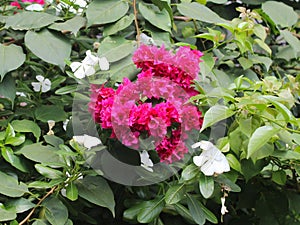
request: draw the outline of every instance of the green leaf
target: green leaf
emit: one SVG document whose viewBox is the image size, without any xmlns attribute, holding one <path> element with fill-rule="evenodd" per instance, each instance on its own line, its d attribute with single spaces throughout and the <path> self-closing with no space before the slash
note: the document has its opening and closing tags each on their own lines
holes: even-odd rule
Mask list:
<svg viewBox="0 0 300 225">
<path fill-rule="evenodd" d="M 272 19 L 275 24 L 280 26 L 281 27 L 291 27 L 296 23 L 298 19 L 298 15 L 293 9 L 293 8 L 281 2 L 275 1 L 268 1 L 262 4 L 262 10 Z"/>
<path fill-rule="evenodd" d="M 16 83 L 13 77 L 11 76 L 5 76 L 1 83 L 0 84 L 0 95 L 4 97 L 5 98 L 9 99 L 12 103 L 12 108 L 14 104 L 14 100 L 16 95 Z M 1 63 L 0 66 L 1 68 Z"/>
<path fill-rule="evenodd" d="M 142 209 L 140 206 L 142 204 L 137 204 L 125 210 L 123 214 L 123 217 L 128 220 L 135 220 L 138 214 Z"/>
<path fill-rule="evenodd" d="M 205 176 L 202 172 L 200 175 L 199 186 L 200 191 L 203 197 L 207 199 L 207 198 L 211 197 L 214 191 L 214 182 L 213 177 L 209 176 Z"/>
<path fill-rule="evenodd" d="M 181 216 L 189 222 L 189 223 L 193 224 L 194 222 L 194 221 L 188 209 L 184 206 L 178 203 L 174 205 L 175 208 L 179 215 Z"/>
<path fill-rule="evenodd" d="M 172 24 L 171 21 L 168 11 L 164 8 L 161 10 L 156 6 L 152 4 L 148 4 L 141 2 L 140 2 L 138 6 L 139 6 L 139 10 L 145 19 L 153 25 L 165 31 L 167 31 L 171 33 Z"/>
<path fill-rule="evenodd" d="M 99 57 L 106 57 L 109 62 L 115 62 L 120 60 L 133 53 L 134 49 L 134 42 L 126 39 L 122 37 L 106 37 L 101 43 L 100 47 L 98 49 L 98 53 Z"/>
<path fill-rule="evenodd" d="M 95 24 L 102 24 L 111 23 L 116 21 L 124 16 L 127 12 L 129 8 L 129 6 L 128 2 L 120 0 L 103 0 L 99 1 L 92 1 L 88 8 L 86 13 L 88 21 L 88 26 Z"/>
<path fill-rule="evenodd" d="M 28 12 L 24 11 L 16 14 L 12 16 L 10 16 L 6 19 L 6 23 L 5 27 L 8 28 L 10 27 L 15 30 L 28 30 L 41 28 L 49 25 L 55 22 L 55 21 L 62 20 L 61 18 L 48 14 L 44 12 Z"/>
<path fill-rule="evenodd" d="M 216 105 L 214 106 L 213 106 L 205 113 L 202 127 L 200 131 L 201 132 L 205 129 L 220 121 L 230 117 L 234 115 L 236 113 L 230 109 L 226 106 L 222 105 Z"/>
<path fill-rule="evenodd" d="M 4 205 L 3 206 L 1 202 L 0 209 L 0 222 L 13 220 L 17 218 L 16 212 L 14 208 L 5 208 Z M 5 222 L 4 224 L 6 224 Z"/>
<path fill-rule="evenodd" d="M 241 160 L 241 167 L 242 173 L 244 176 L 246 180 L 246 182 L 253 177 L 260 173 L 264 166 L 265 166 L 265 162 L 262 158 L 262 160 L 259 160 L 254 163 L 253 162 L 251 159 L 245 159 Z"/>
<path fill-rule="evenodd" d="M 165 200 L 167 204 L 175 204 L 179 202 L 184 196 L 185 192 L 185 185 L 183 184 L 179 184 L 177 185 L 171 186 L 166 193 L 165 198 Z"/>
<path fill-rule="evenodd" d="M 20 154 L 22 154 L 27 158 L 33 161 L 38 162 L 45 164 L 57 164 L 62 163 L 60 158 L 59 157 L 56 153 L 57 149 L 50 146 L 44 146 L 40 143 L 36 143 L 36 144 L 27 145 L 23 147 L 20 151 L 17 152 Z"/>
<path fill-rule="evenodd" d="M 143 223 L 149 223 L 159 216 L 164 207 L 164 198 L 158 198 L 156 199 L 144 202 L 141 205 L 140 203 L 141 210 L 138 215 L 137 218 L 138 222 Z"/>
<path fill-rule="evenodd" d="M 0 171 L 0 181 L 1 179 L 0 186 L 0 193 L 7 196 L 12 197 L 20 197 L 27 192 L 28 192 L 28 188 L 27 188 L 26 184 L 22 183 L 23 182 L 19 183 L 18 181 L 15 177 L 8 175 Z"/>
<path fill-rule="evenodd" d="M 36 164 L 34 165 L 37 171 L 42 175 L 47 178 L 52 179 L 58 179 L 64 177 L 64 175 L 61 171 L 54 169 L 51 168 L 43 165 L 41 164 Z"/>
<path fill-rule="evenodd" d="M 270 47 L 263 41 L 260 39 L 254 39 L 254 43 L 258 44 L 258 45 L 270 55 L 272 55 L 272 51 Z"/>
<path fill-rule="evenodd" d="M 300 153 L 298 152 L 293 151 L 289 150 L 285 151 L 274 151 L 272 155 L 272 156 L 277 157 L 283 160 L 299 160 L 300 158 Z"/>
<path fill-rule="evenodd" d="M 278 184 L 281 185 L 285 185 L 285 184 L 287 180 L 287 176 L 284 170 L 280 170 L 276 171 L 273 171 L 272 174 L 272 181 L 273 181 Z"/>
<path fill-rule="evenodd" d="M 40 58 L 46 62 L 59 66 L 63 71 L 65 64 L 65 60 L 69 59 L 71 51 L 71 44 L 69 40 L 64 36 L 58 33 L 50 31 L 47 29 L 43 29 L 42 31 L 38 32 L 31 31 L 27 31 L 25 35 L 25 44 L 36 56 Z M 47 48 L 41 47 L 42 46 L 47 46 Z"/>
<path fill-rule="evenodd" d="M 178 11 L 183 15 L 200 21 L 210 23 L 222 23 L 227 22 L 217 14 L 210 9 L 204 5 L 200 4 L 196 2 L 191 2 L 193 3 L 182 3 L 177 5 Z"/>
<path fill-rule="evenodd" d="M 241 172 L 241 166 L 239 161 L 233 154 L 229 153 L 230 154 L 226 154 L 226 159 L 228 160 L 230 167 L 239 172 Z"/>
<path fill-rule="evenodd" d="M 76 92 L 78 85 L 76 84 L 72 85 L 68 85 L 60 88 L 55 91 L 55 94 L 59 95 L 63 95 Z"/>
<path fill-rule="evenodd" d="M 19 156 L 15 155 L 12 149 L 7 147 L 3 147 L 2 149 L 1 147 L 1 152 L 4 159 L 13 166 L 19 170 L 26 173 L 26 172 L 30 172 L 29 171 L 25 163 L 24 162 Z"/>
<path fill-rule="evenodd" d="M 44 135 L 43 137 L 46 143 L 47 143 L 57 148 L 60 148 L 60 145 L 64 144 L 64 140 L 59 137 L 58 137 L 54 135 Z"/>
<path fill-rule="evenodd" d="M 52 197 L 52 198 L 46 200 L 43 204 L 43 205 L 46 209 L 45 214 L 46 219 L 50 222 L 51 225 L 63 225 L 67 222 L 68 218 L 68 210 L 66 206 L 57 198 L 56 197 Z"/>
<path fill-rule="evenodd" d="M 25 135 L 21 134 L 17 134 L 14 136 L 8 136 L 5 141 L 5 145 L 19 146 L 20 145 L 24 143 L 25 141 Z"/>
<path fill-rule="evenodd" d="M 187 181 L 192 179 L 196 177 L 200 172 L 199 166 L 198 168 L 195 164 L 191 164 L 189 165 L 182 171 L 181 178 L 182 181 Z"/>
<path fill-rule="evenodd" d="M 50 120 L 54 120 L 55 122 L 64 121 L 66 120 L 68 116 L 67 115 L 66 113 L 61 107 L 53 105 L 40 105 L 35 111 L 36 119 L 37 119 L 43 122 L 46 122 Z"/>
<path fill-rule="evenodd" d="M 105 179 L 99 176 L 94 177 L 90 176 L 85 176 L 82 180 L 78 180 L 76 181 L 76 185 L 78 189 L 78 192 L 79 196 L 97 205 L 108 208 L 112 213 L 114 217 L 115 213 L 114 209 L 115 205 L 114 196 L 112 191 Z"/>
<path fill-rule="evenodd" d="M 22 213 L 34 207 L 35 207 L 35 203 L 34 205 L 30 200 L 23 198 L 20 198 L 16 199 L 12 199 L 9 201 L 7 206 L 10 208 L 12 207 L 15 208 L 17 214 L 18 213 Z"/>
<path fill-rule="evenodd" d="M 199 225 L 203 225 L 205 223 L 206 217 L 204 212 L 202 208 L 204 207 L 201 202 L 192 196 L 188 194 L 187 197 L 188 197 L 187 200 L 188 207 L 192 217 L 197 224 Z"/>
<path fill-rule="evenodd" d="M 112 35 L 130 26 L 132 23 L 134 19 L 134 15 L 132 14 L 131 14 L 130 15 L 122 17 L 120 20 L 115 23 L 104 28 L 103 35 L 106 36 Z"/>
<path fill-rule="evenodd" d="M 265 125 L 265 126 L 260 127 L 254 131 L 254 132 L 250 138 L 248 146 L 247 154 L 247 158 L 251 158 L 249 157 L 253 154 L 266 144 L 271 138 L 272 137 L 280 131 L 280 129 L 279 128 L 275 128 L 269 125 Z"/>
<path fill-rule="evenodd" d="M 7 73 L 18 68 L 25 62 L 25 58 L 26 56 L 23 52 L 23 51 L 21 47 L 14 44 L 12 44 L 8 46 L 1 44 L 0 45 L 0 63 L 1 61 L 0 68 L 0 73 L 1 81 L 2 81 L 6 73 Z M 14 79 L 10 79 L 6 80 L 7 84 L 11 84 L 8 86 L 11 90 L 11 85 L 12 85 L 10 81 Z M 10 97 L 12 97 L 12 93 L 8 92 Z"/>
<path fill-rule="evenodd" d="M 132 58 L 130 55 L 125 58 L 117 62 L 112 64 L 109 72 L 111 76 L 110 77 L 113 82 L 122 82 L 122 81 L 124 77 L 128 77 L 130 79 L 134 78 L 138 73 L 139 71 L 136 67 L 132 60 Z"/>
<path fill-rule="evenodd" d="M 298 38 L 293 35 L 290 31 L 286 30 L 281 30 L 280 33 L 293 49 L 295 51 L 295 55 L 298 55 L 296 54 L 300 53 L 300 42 Z"/>
<path fill-rule="evenodd" d="M 86 22 L 86 19 L 80 16 L 76 16 L 71 19 L 66 21 L 67 22 L 59 23 L 55 23 L 48 27 L 50 29 L 51 29 L 59 31 L 70 31 L 76 36 L 78 32 L 81 28 L 85 26 Z"/>
<path fill-rule="evenodd" d="M 240 57 L 239 59 L 238 57 L 238 62 L 240 63 L 244 70 L 246 70 L 252 67 L 253 66 L 253 62 L 250 60 L 244 57 Z"/>
<path fill-rule="evenodd" d="M 253 30 L 255 35 L 261 39 L 262 41 L 266 41 L 265 40 L 267 36 L 267 33 L 265 27 L 260 24 L 255 24 Z"/>
<path fill-rule="evenodd" d="M 223 186 L 226 186 L 226 189 L 228 189 L 228 191 L 235 192 L 241 192 L 241 188 L 230 179 L 224 174 L 221 174 L 216 177 L 215 181 Z"/>
<path fill-rule="evenodd" d="M 261 56 L 257 55 L 252 55 L 248 57 L 250 58 L 249 59 L 252 61 L 254 62 L 252 63 L 259 64 L 263 64 L 266 68 L 267 71 L 269 71 L 269 69 L 273 62 L 273 60 L 268 57 Z"/>
<path fill-rule="evenodd" d="M 67 198 L 71 200 L 72 201 L 74 201 L 78 199 L 78 191 L 77 187 L 74 182 L 70 182 L 66 188 L 66 194 Z"/>
<path fill-rule="evenodd" d="M 213 214 L 215 213 L 213 213 L 203 205 L 201 203 L 201 206 L 207 220 L 211 222 L 211 223 L 218 224 L 218 220 L 216 216 Z"/>
<path fill-rule="evenodd" d="M 41 130 L 39 126 L 34 122 L 29 120 L 23 119 L 25 120 L 15 120 L 11 122 L 11 124 L 14 130 L 18 132 L 32 132 L 35 137 L 36 137 L 37 141 L 38 141 L 41 134 Z"/>
<path fill-rule="evenodd" d="M 47 225 L 47 223 L 45 221 L 39 219 L 35 220 L 32 224 L 33 225 Z"/>
</svg>

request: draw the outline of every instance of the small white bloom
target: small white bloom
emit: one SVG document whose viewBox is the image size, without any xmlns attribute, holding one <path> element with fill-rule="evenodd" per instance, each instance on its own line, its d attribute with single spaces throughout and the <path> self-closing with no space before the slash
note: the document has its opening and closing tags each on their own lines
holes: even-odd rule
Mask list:
<svg viewBox="0 0 300 225">
<path fill-rule="evenodd" d="M 47 134 L 48 135 L 54 135 L 54 134 L 53 130 L 52 130 L 55 125 L 55 121 L 53 120 L 49 120 L 47 121 L 49 129 L 49 130 Z"/>
<path fill-rule="evenodd" d="M 155 40 L 154 42 L 153 38 L 150 37 L 143 33 L 141 33 L 140 36 L 140 40 L 143 44 L 150 45 L 156 45 Z"/>
<path fill-rule="evenodd" d="M 68 119 L 66 119 L 63 123 L 63 128 L 66 132 L 67 126 L 70 120 Z"/>
<path fill-rule="evenodd" d="M 16 94 L 17 96 L 26 97 L 26 94 L 23 92 L 16 92 Z"/>
<path fill-rule="evenodd" d="M 72 71 L 74 72 L 74 76 L 79 79 L 81 79 L 87 76 L 90 76 L 96 73 L 95 68 L 94 68 L 97 63 L 99 63 L 99 59 L 98 57 L 93 55 L 89 49 L 87 52 L 86 50 L 86 57 L 81 61 L 83 62 L 72 62 L 70 66 Z"/>
<path fill-rule="evenodd" d="M 221 214 L 224 215 L 228 212 L 227 207 L 225 205 L 225 197 L 221 197 L 221 201 L 222 205 L 221 210 Z"/>
<path fill-rule="evenodd" d="M 141 162 L 141 166 L 147 170 L 151 172 L 153 172 L 152 166 L 153 168 L 153 163 L 147 151 L 145 150 L 141 151 L 143 152 L 139 152 L 140 154 Z"/>
<path fill-rule="evenodd" d="M 109 63 L 107 59 L 108 58 L 102 57 L 100 57 L 98 61 L 99 61 L 99 65 L 100 69 L 105 71 L 108 70 L 109 70 Z"/>
<path fill-rule="evenodd" d="M 221 174 L 221 173 L 230 171 L 230 167 L 228 162 L 224 154 L 216 147 L 210 142 L 208 141 L 201 141 L 192 145 L 192 148 L 196 148 L 200 147 L 203 151 L 202 152 L 199 156 L 194 156 L 193 159 L 194 164 L 201 168 L 201 171 L 207 176 L 211 176 L 216 173 L 217 174 Z"/>
<path fill-rule="evenodd" d="M 29 11 L 43 11 L 44 9 L 42 5 L 38 4 L 32 4 L 28 6 L 25 8 L 25 9 Z"/>
<path fill-rule="evenodd" d="M 50 90 L 51 88 L 51 82 L 47 77 L 46 79 L 41 75 L 37 75 L 36 78 L 39 82 L 33 82 L 31 83 L 33 87 L 33 90 L 36 92 L 46 92 Z"/>
<path fill-rule="evenodd" d="M 82 145 L 87 148 L 89 149 L 98 145 L 102 144 L 101 140 L 99 138 L 91 136 L 84 134 L 85 135 L 77 136 L 73 136 L 73 138 L 78 144 Z"/>
</svg>

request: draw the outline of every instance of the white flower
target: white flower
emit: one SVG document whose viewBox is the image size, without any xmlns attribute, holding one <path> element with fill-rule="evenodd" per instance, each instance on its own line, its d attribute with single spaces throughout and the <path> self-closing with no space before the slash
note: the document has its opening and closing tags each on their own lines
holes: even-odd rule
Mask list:
<svg viewBox="0 0 300 225">
<path fill-rule="evenodd" d="M 230 171 L 230 167 L 228 162 L 224 154 L 216 147 L 210 142 L 208 141 L 201 141 L 196 143 L 191 146 L 192 148 L 196 148 L 200 147 L 203 151 L 202 152 L 199 156 L 194 156 L 193 159 L 194 164 L 197 165 L 206 176 L 211 176 L 216 173 L 217 174 L 221 174 L 221 173 Z"/>
<path fill-rule="evenodd" d="M 49 120 L 47 121 L 49 129 L 49 130 L 47 134 L 48 135 L 54 135 L 54 134 L 53 130 L 52 130 L 55 125 L 55 121 L 53 120 Z"/>
<path fill-rule="evenodd" d="M 89 149 L 98 145 L 102 144 L 101 140 L 98 138 L 84 134 L 85 135 L 79 136 L 73 136 L 73 138 L 78 144 L 82 145 L 87 148 Z"/>
<path fill-rule="evenodd" d="M 33 82 L 31 83 L 33 87 L 33 90 L 36 92 L 41 92 L 39 91 L 45 92 L 49 91 L 51 88 L 51 82 L 47 77 L 46 79 L 41 75 L 37 75 L 36 78 L 39 82 Z"/>
<path fill-rule="evenodd" d="M 221 214 L 224 215 L 228 212 L 227 207 L 225 205 L 225 197 L 221 197 L 221 201 L 222 205 L 221 210 Z"/>
<path fill-rule="evenodd" d="M 86 51 L 86 57 L 81 61 L 83 62 L 72 62 L 70 66 L 73 72 L 74 72 L 74 76 L 79 79 L 81 79 L 87 76 L 91 76 L 91 75 L 95 74 L 95 67 L 98 63 L 101 70 L 108 70 L 109 68 L 109 64 L 106 58 L 104 57 L 102 57 L 100 58 L 92 54 L 90 50 Z"/>
<path fill-rule="evenodd" d="M 150 45 L 157 45 L 153 39 L 153 38 L 150 37 L 143 33 L 141 33 L 140 36 L 140 40 L 143 44 Z"/>
<path fill-rule="evenodd" d="M 64 1 L 60 1 L 60 2 L 56 7 L 56 13 L 59 14 L 63 9 L 68 8 L 68 11 L 73 13 L 79 15 L 83 12 L 83 7 L 84 9 L 87 5 L 87 1 L 85 0 L 71 0 L 72 4 L 73 2 L 74 4 L 79 6 L 78 10 L 77 10 L 73 7 L 68 4 L 63 2 Z"/>
<path fill-rule="evenodd" d="M 44 9 L 42 5 L 38 4 L 32 4 L 28 6 L 25 8 L 25 9 L 29 11 L 43 11 Z"/>
<path fill-rule="evenodd" d="M 66 132 L 67 129 L 67 126 L 70 120 L 68 119 L 66 119 L 63 123 L 63 128 Z"/>
<path fill-rule="evenodd" d="M 26 94 L 23 92 L 16 92 L 16 94 L 17 96 L 26 97 Z"/>
<path fill-rule="evenodd" d="M 153 172 L 152 166 L 153 168 L 153 163 L 147 151 L 145 150 L 141 151 L 143 152 L 139 152 L 140 154 L 141 162 L 141 166 L 147 170 L 151 172 Z"/>
</svg>

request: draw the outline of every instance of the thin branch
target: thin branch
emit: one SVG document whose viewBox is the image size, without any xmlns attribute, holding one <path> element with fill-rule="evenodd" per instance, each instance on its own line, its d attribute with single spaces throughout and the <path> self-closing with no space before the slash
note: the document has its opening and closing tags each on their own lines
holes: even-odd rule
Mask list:
<svg viewBox="0 0 300 225">
<path fill-rule="evenodd" d="M 140 32 L 137 18 L 138 14 L 138 13 L 136 5 L 136 0 L 133 0 L 133 5 L 134 15 L 134 19 L 136 31 L 137 35 L 136 34 L 137 43 L 138 47 L 140 44 Z"/>
<path fill-rule="evenodd" d="M 187 22 L 191 20 L 191 18 L 183 16 L 173 16 L 174 20 L 182 20 L 186 22 Z"/>
<path fill-rule="evenodd" d="M 19 225 L 23 225 L 24 224 L 28 221 L 35 211 L 38 206 L 40 206 L 43 201 L 54 192 L 57 187 L 56 185 L 55 187 L 51 188 L 51 190 L 50 191 L 46 193 L 46 195 L 42 197 L 36 205 L 30 212 L 19 224 Z"/>
</svg>

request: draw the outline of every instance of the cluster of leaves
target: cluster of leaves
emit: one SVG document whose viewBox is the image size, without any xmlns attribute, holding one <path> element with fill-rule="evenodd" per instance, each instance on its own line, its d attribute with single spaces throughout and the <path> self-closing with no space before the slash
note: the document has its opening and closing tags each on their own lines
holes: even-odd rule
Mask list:
<svg viewBox="0 0 300 225">
<path fill-rule="evenodd" d="M 78 16 L 68 11 L 68 6 L 78 8 L 75 1 L 64 1 L 66 7 L 58 12 L 56 2 L 44 4 L 44 12 L 29 12 L 10 6 L 9 0 L 0 6 L 0 146 L 1 150 L 0 165 L 0 220 L 1 224 L 93 224 L 127 224 L 138 223 L 155 225 L 170 224 L 218 224 L 223 219 L 225 224 L 290 224 L 299 224 L 300 142 L 299 98 L 300 92 L 299 58 L 300 54 L 299 27 L 299 10 L 295 1 L 256 1 L 192 0 L 172 1 L 168 0 L 136 1 L 110 0 L 93 0 Z M 72 115 L 74 97 L 85 103 L 90 99 L 77 92 L 80 84 L 88 81 L 75 78 L 69 67 L 71 61 L 81 61 L 85 56 L 86 50 L 94 50 L 100 57 L 105 56 L 111 64 L 108 72 L 98 71 L 93 82 L 99 84 L 109 80 L 113 83 L 121 81 L 125 77 L 134 78 L 138 72 L 132 62 L 131 57 L 136 45 L 141 41 L 150 44 L 163 45 L 169 48 L 185 45 L 200 49 L 204 54 L 198 81 L 194 86 L 202 93 L 191 100 L 203 110 L 204 122 L 199 138 L 212 140 L 226 156 L 231 168 L 230 172 L 212 177 L 206 176 L 190 161 L 177 175 L 163 182 L 143 187 L 128 187 L 105 180 L 100 171 L 91 168 L 90 160 L 107 148 L 103 146 L 87 149 L 73 140 L 73 127 L 78 121 Z M 39 74 L 51 81 L 50 91 L 34 91 L 32 84 Z M 229 212 L 223 217 L 220 212 L 222 197 L 226 197 L 226 205 Z M 70 122 L 64 130 L 64 123 L 68 118 Z M 88 128 L 82 130 L 82 134 L 90 132 Z M 87 112 L 86 105 L 79 110 Z M 48 121 L 55 122 L 54 128 Z"/>
</svg>

